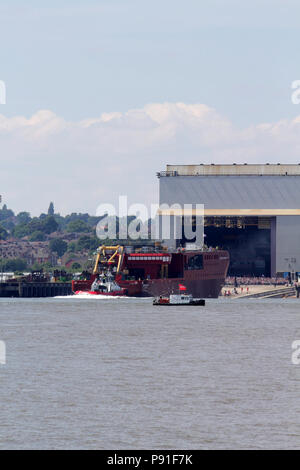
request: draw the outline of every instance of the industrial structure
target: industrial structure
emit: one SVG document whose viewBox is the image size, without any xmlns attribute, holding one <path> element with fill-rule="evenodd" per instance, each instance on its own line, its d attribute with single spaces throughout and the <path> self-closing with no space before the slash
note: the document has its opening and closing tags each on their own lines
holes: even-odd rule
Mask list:
<svg viewBox="0 0 300 470">
<path fill-rule="evenodd" d="M 231 260 L 228 275 L 273 276 L 283 273 L 300 273 L 300 164 L 262 164 L 258 165 L 248 164 L 212 165 L 200 164 L 197 165 L 167 165 L 166 171 L 158 172 L 160 191 L 160 205 L 165 204 L 171 206 L 175 204 L 204 204 L 204 222 L 205 244 L 210 247 L 217 247 L 229 250 Z M 169 245 L 178 246 L 184 244 L 184 240 L 171 238 Z"/>
</svg>

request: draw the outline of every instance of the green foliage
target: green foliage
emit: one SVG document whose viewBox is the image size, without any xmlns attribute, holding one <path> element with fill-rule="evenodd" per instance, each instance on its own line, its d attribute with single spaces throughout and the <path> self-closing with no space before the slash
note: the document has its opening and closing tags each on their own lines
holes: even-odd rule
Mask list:
<svg viewBox="0 0 300 470">
<path fill-rule="evenodd" d="M 16 226 L 15 226 L 12 233 L 14 237 L 18 238 L 19 239 L 24 237 L 28 235 L 30 232 L 27 224 L 20 224 Z"/>
<path fill-rule="evenodd" d="M 32 272 L 36 271 L 40 271 L 43 270 L 43 264 L 35 262 L 34 264 L 30 266 L 30 271 Z"/>
<path fill-rule="evenodd" d="M 77 221 L 79 220 L 86 223 L 89 227 L 94 228 L 101 219 L 102 217 L 91 216 L 87 213 L 84 214 L 80 213 L 73 213 L 69 215 L 68 215 L 64 218 L 65 222 L 65 226 L 71 222 Z"/>
<path fill-rule="evenodd" d="M 67 251 L 68 245 L 65 241 L 59 238 L 55 239 L 52 239 L 49 244 L 49 249 L 50 247 L 51 252 L 55 252 L 61 257 Z"/>
<path fill-rule="evenodd" d="M 59 214 L 55 214 L 54 217 L 54 218 L 58 225 L 58 229 L 62 231 L 63 231 L 67 223 L 66 224 L 66 220 L 65 217 L 60 216 Z"/>
<path fill-rule="evenodd" d="M 16 217 L 16 220 L 17 224 L 28 224 L 30 221 L 31 220 L 30 213 L 28 212 L 22 211 L 24 212 L 20 212 Z"/>
<path fill-rule="evenodd" d="M 30 235 L 29 240 L 32 241 L 44 241 L 46 239 L 45 235 L 42 231 L 38 230 L 34 232 Z"/>
<path fill-rule="evenodd" d="M 20 258 L 17 258 L 13 259 L 1 259 L 0 262 L 1 270 L 5 272 L 22 272 L 27 268 L 27 264 L 26 260 Z"/>
<path fill-rule="evenodd" d="M 80 237 L 77 243 L 77 251 L 88 250 L 94 250 L 98 248 L 100 244 L 100 242 L 98 238 L 94 237 L 90 237 L 86 235 L 84 235 Z"/>
<path fill-rule="evenodd" d="M 6 239 L 8 234 L 7 233 L 7 232 L 4 227 L 0 225 L 0 240 L 4 240 Z"/>
<path fill-rule="evenodd" d="M 33 272 L 38 271 L 47 272 L 51 272 L 53 269 L 53 267 L 50 262 L 47 262 L 41 263 L 36 262 L 30 266 L 29 271 Z"/>
<path fill-rule="evenodd" d="M 74 262 L 72 265 L 72 269 L 76 270 L 81 268 L 81 266 L 78 262 Z"/>
<path fill-rule="evenodd" d="M 89 216 L 88 219 L 87 223 L 92 227 L 94 228 L 102 218 L 103 217 Z"/>
<path fill-rule="evenodd" d="M 53 202 L 50 202 L 50 204 L 48 210 L 48 214 L 49 216 L 53 216 L 54 214 L 54 206 Z"/>
<path fill-rule="evenodd" d="M 80 220 L 76 220 L 69 222 L 65 229 L 69 232 L 75 232 L 79 233 L 86 232 L 90 232 L 91 230 L 91 229 L 84 221 Z"/>
<path fill-rule="evenodd" d="M 54 214 L 54 205 L 51 201 L 47 213 L 43 213 L 38 217 L 31 217 L 29 212 L 24 211 L 20 212 L 15 216 L 13 211 L 9 209 L 4 205 L 0 211 L 0 239 L 5 239 L 10 235 L 18 239 L 26 238 L 30 241 L 47 241 L 49 235 L 57 231 L 72 233 L 78 233 L 80 237 L 78 241 L 74 240 L 68 243 L 64 240 L 60 238 L 55 238 L 49 242 L 49 249 L 60 257 L 67 251 L 71 254 L 78 252 L 87 251 L 91 253 L 95 251 L 102 243 L 95 235 L 95 226 L 103 217 L 90 216 L 88 213 L 72 213 L 64 217 L 59 214 Z M 115 244 L 117 240 L 105 240 L 105 244 Z M 38 269 L 45 265 L 35 265 L 31 268 Z M 21 264 L 21 269 L 24 264 L 24 260 Z M 13 268 L 17 268 L 14 264 Z M 16 270 L 11 268 L 10 270 Z"/>
<path fill-rule="evenodd" d="M 13 221 L 13 218 L 9 219 L 11 218 L 1 221 L 1 226 L 6 230 L 10 232 L 12 232 L 14 228 L 15 225 Z"/>
<path fill-rule="evenodd" d="M 44 269 L 48 270 L 52 268 L 52 266 L 50 262 L 46 262 L 44 263 L 43 264 L 43 269 L 46 270 Z"/>
<path fill-rule="evenodd" d="M 76 243 L 74 242 L 70 242 L 68 245 L 67 251 L 71 253 L 77 252 L 76 251 Z"/>
<path fill-rule="evenodd" d="M 71 222 L 80 220 L 86 223 L 87 223 L 90 216 L 86 213 L 87 214 L 75 213 L 70 213 L 72 214 L 68 215 L 65 217 L 66 221 L 67 224 Z"/>
<path fill-rule="evenodd" d="M 35 217 L 27 224 L 28 230 L 28 234 L 32 233 L 36 231 L 44 231 L 42 230 L 43 226 L 43 221 L 36 217 Z"/>
<path fill-rule="evenodd" d="M 47 214 L 43 213 L 38 217 L 31 218 L 30 213 L 25 211 L 20 212 L 15 216 L 13 211 L 9 209 L 4 205 L 0 211 L 0 218 L 1 226 L 11 233 L 15 237 L 20 239 L 24 237 L 28 236 L 30 240 L 45 240 L 45 238 L 35 232 L 41 232 L 45 235 L 48 235 L 56 231 L 65 231 L 79 233 L 87 233 L 93 230 L 101 218 L 101 217 L 90 216 L 88 213 L 73 213 L 64 217 L 59 214 L 54 214 L 54 206 L 53 202 L 50 202 Z"/>
<path fill-rule="evenodd" d="M 50 234 L 58 230 L 58 225 L 54 217 L 52 216 L 48 216 L 44 219 L 43 224 L 43 229 L 44 233 Z"/>
<path fill-rule="evenodd" d="M 12 210 L 8 209 L 7 208 L 6 204 L 4 204 L 2 208 L 1 210 L 0 208 L 0 221 L 5 220 L 9 218 L 14 217 L 14 212 Z"/>
<path fill-rule="evenodd" d="M 28 235 L 32 234 L 37 231 L 41 232 L 45 234 L 50 234 L 58 230 L 58 225 L 54 217 L 52 216 L 45 216 L 45 217 L 41 219 L 36 217 L 31 220 L 27 226 L 28 231 L 27 235 Z"/>
</svg>

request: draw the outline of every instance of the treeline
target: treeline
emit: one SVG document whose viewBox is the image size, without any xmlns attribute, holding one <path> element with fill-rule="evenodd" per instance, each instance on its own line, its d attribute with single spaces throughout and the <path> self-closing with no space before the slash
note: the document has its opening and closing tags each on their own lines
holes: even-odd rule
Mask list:
<svg viewBox="0 0 300 470">
<path fill-rule="evenodd" d="M 24 237 L 28 237 L 29 241 L 43 241 L 47 239 L 47 236 L 55 232 L 66 232 L 70 233 L 74 232 L 79 233 L 92 233 L 94 230 L 101 217 L 95 217 L 88 214 L 77 213 L 73 213 L 64 217 L 54 211 L 54 206 L 51 201 L 47 213 L 43 213 L 38 217 L 31 217 L 30 213 L 24 211 L 16 214 L 4 204 L 0 212 L 0 239 L 6 239 L 9 235 L 19 239 Z"/>
<path fill-rule="evenodd" d="M 60 238 L 55 238 L 50 241 L 49 244 L 50 251 L 56 253 L 59 257 L 63 256 L 66 252 L 70 253 L 76 253 L 84 251 L 93 251 L 97 249 L 101 243 L 97 237 L 93 236 L 83 235 L 76 241 L 72 241 L 68 243 L 64 240 Z"/>
<path fill-rule="evenodd" d="M 118 240 L 119 226 L 119 219 L 116 220 L 116 232 L 117 238 L 113 240 L 106 239 L 104 243 L 96 235 L 96 227 L 98 223 L 103 217 L 90 216 L 88 213 L 72 213 L 66 216 L 62 216 L 54 211 L 54 205 L 51 201 L 47 213 L 43 213 L 38 217 L 31 217 L 29 212 L 23 211 L 16 214 L 4 204 L 0 211 L 0 240 L 4 240 L 10 237 L 20 240 L 25 239 L 31 241 L 47 241 L 49 251 L 59 258 L 66 255 L 64 260 L 67 265 L 71 260 L 75 260 L 67 270 L 71 270 L 85 269 L 90 264 L 90 260 L 82 261 L 82 256 L 83 252 L 88 252 L 91 256 L 102 243 L 108 245 L 123 244 L 125 240 Z M 32 271 L 43 269 L 47 271 L 53 269 L 52 262 L 48 261 L 41 264 L 36 263 L 28 265 L 26 260 L 21 258 L 7 259 L 0 249 L 0 272 L 24 272 L 25 270 Z M 139 244 L 139 240 L 127 240 L 125 244 L 132 245 Z M 76 234 L 70 242 L 67 236 L 70 232 Z M 128 224 L 136 218 L 135 216 L 128 216 L 127 220 Z M 151 243 L 151 239 L 143 241 L 143 245 Z"/>
<path fill-rule="evenodd" d="M 41 263 L 28 264 L 26 260 L 21 258 L 7 259 L 0 259 L 0 279 L 2 273 L 12 272 L 17 274 L 21 274 L 27 271 L 30 272 L 39 271 L 43 271 L 47 272 L 52 271 L 54 267 L 49 262 Z M 83 267 L 79 262 L 75 262 L 68 268 L 64 267 L 64 271 L 65 270 L 69 272 L 73 272 L 77 270 L 89 265 L 89 263 L 84 263 Z"/>
<path fill-rule="evenodd" d="M 19 258 L 14 258 L 16 259 L 11 259 L 3 260 L 5 259 L 0 259 L 0 272 L 22 272 L 27 268 L 27 264 L 26 260 Z"/>
<path fill-rule="evenodd" d="M 72 213 L 66 216 L 62 216 L 54 211 L 54 205 L 51 201 L 47 213 L 43 213 L 38 217 L 31 217 L 30 213 L 25 211 L 16 214 L 4 204 L 0 211 L 0 240 L 4 240 L 11 236 L 17 239 L 21 239 L 25 237 L 30 241 L 44 241 L 48 239 L 48 235 L 54 234 L 54 232 L 82 234 L 82 239 L 79 243 L 79 249 L 82 244 L 85 249 L 89 243 L 93 250 L 96 236 L 95 231 L 98 222 L 106 216 L 92 216 L 87 213 Z M 117 216 L 116 225 L 116 233 L 118 238 L 119 226 L 119 220 Z M 137 218 L 134 216 L 128 216 L 127 221 L 128 224 Z M 147 224 L 150 228 L 150 219 Z M 90 242 L 87 237 L 87 235 L 90 235 Z M 97 242 L 99 246 L 99 240 Z"/>
</svg>

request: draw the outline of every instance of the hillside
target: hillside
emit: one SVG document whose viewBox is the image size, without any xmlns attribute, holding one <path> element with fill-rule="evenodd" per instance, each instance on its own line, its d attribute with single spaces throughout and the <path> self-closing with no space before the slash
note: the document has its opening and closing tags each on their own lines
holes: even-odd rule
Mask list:
<svg viewBox="0 0 300 470">
<path fill-rule="evenodd" d="M 18 271 L 43 269 L 47 270 L 55 266 L 62 266 L 70 270 L 88 269 L 91 265 L 91 258 L 95 250 L 103 243 L 96 237 L 96 227 L 102 218 L 89 215 L 88 213 L 73 213 L 69 215 L 62 216 L 54 211 L 54 204 L 50 203 L 47 213 L 43 213 L 38 217 L 31 217 L 30 213 L 24 211 L 16 214 L 4 204 L 0 211 L 0 271 Z M 118 240 L 106 240 L 107 244 L 115 244 Z M 132 216 L 129 221 L 136 217 Z"/>
</svg>

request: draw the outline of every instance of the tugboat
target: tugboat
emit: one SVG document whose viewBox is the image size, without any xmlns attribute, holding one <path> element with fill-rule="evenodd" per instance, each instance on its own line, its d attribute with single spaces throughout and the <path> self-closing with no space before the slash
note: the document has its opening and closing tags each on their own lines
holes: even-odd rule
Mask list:
<svg viewBox="0 0 300 470">
<path fill-rule="evenodd" d="M 91 290 L 87 291 L 75 291 L 75 295 L 82 294 L 98 295 L 113 296 L 123 296 L 127 295 L 127 290 L 119 286 L 116 282 L 112 273 L 109 270 L 106 274 L 102 273 L 94 280 L 91 286 Z"/>
<path fill-rule="evenodd" d="M 188 294 L 172 294 L 169 296 L 160 296 L 154 299 L 153 301 L 153 305 L 176 306 L 188 305 L 201 306 L 205 306 L 205 300 L 203 299 L 194 299 L 192 295 Z"/>
<path fill-rule="evenodd" d="M 203 299 L 196 299 L 190 294 L 184 294 L 181 293 L 177 294 L 170 294 L 169 296 L 165 296 L 161 295 L 162 296 L 156 297 L 153 301 L 153 305 L 162 305 L 175 306 L 175 305 L 179 306 L 184 305 L 205 306 L 205 300 Z M 180 284 L 179 285 L 179 291 L 185 291 L 186 287 L 184 285 Z"/>
</svg>

